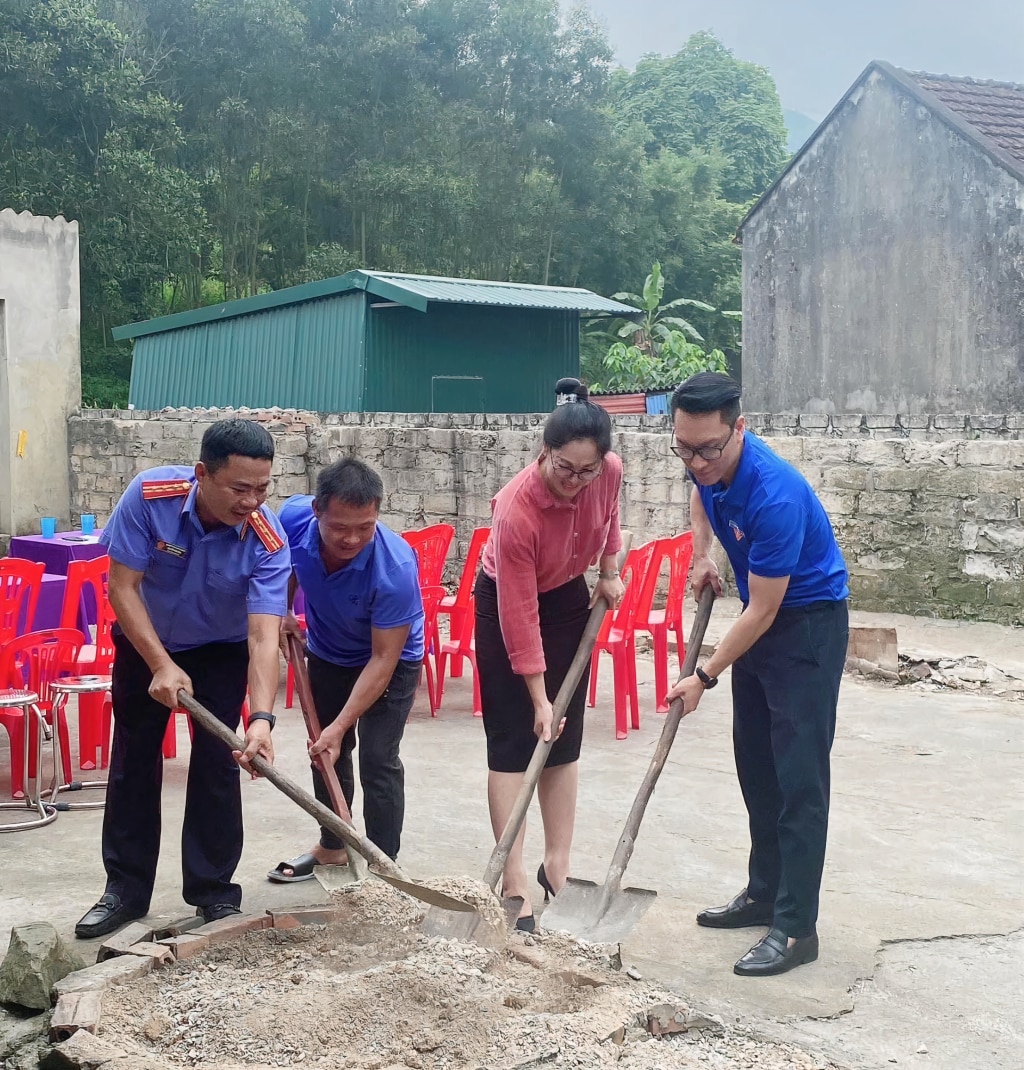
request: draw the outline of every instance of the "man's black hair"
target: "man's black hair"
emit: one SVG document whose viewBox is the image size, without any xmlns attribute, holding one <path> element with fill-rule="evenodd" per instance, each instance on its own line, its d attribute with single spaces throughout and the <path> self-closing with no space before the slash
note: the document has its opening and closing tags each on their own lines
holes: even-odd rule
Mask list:
<svg viewBox="0 0 1024 1070">
<path fill-rule="evenodd" d="M 727 374 L 715 372 L 701 372 L 691 377 L 676 388 L 671 399 L 671 411 L 673 418 L 678 410 L 693 415 L 719 413 L 723 422 L 731 427 L 735 425 L 740 413 L 741 388 L 737 381 Z"/>
<path fill-rule="evenodd" d="M 255 459 L 273 461 L 275 453 L 273 438 L 264 426 L 254 421 L 238 418 L 219 420 L 208 427 L 201 440 L 200 460 L 211 474 L 223 467 L 233 455 Z"/>
<path fill-rule="evenodd" d="M 384 492 L 383 482 L 377 472 L 364 462 L 356 458 L 346 456 L 321 470 L 317 477 L 315 498 L 318 509 L 326 510 L 332 498 L 346 505 L 360 508 L 372 504 L 379 510 Z"/>
</svg>

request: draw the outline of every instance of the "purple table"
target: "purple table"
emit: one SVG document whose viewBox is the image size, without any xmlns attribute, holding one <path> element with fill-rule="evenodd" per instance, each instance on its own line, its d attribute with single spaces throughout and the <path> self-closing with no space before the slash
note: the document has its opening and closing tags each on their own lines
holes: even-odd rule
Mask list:
<svg viewBox="0 0 1024 1070">
<path fill-rule="evenodd" d="M 91 560 L 106 554 L 106 547 L 99 543 L 98 536 L 103 529 L 97 529 L 92 536 L 83 536 L 80 531 L 61 532 L 51 539 L 38 535 L 13 537 L 10 542 L 9 556 L 43 563 L 45 568 L 44 580 L 49 576 L 66 577 L 69 562 L 76 560 Z M 79 626 L 95 623 L 97 614 L 94 594 L 90 585 L 85 587 L 82 598 L 83 606 L 79 614 Z M 59 604 L 52 624 L 43 624 L 39 621 L 52 619 L 48 610 L 44 616 L 43 601 L 47 597 L 44 583 L 34 626 L 35 630 L 59 626 L 60 608 Z M 59 596 L 63 599 L 63 585 Z"/>
<path fill-rule="evenodd" d="M 19 622 L 18 635 L 31 631 L 39 631 L 59 628 L 66 584 L 66 576 L 49 573 L 44 573 L 42 585 L 37 602 L 34 620 L 31 628 L 26 627 L 24 607 Z M 76 626 L 81 630 L 89 643 L 89 626 L 93 622 L 85 604 L 80 604 Z"/>
<path fill-rule="evenodd" d="M 75 531 L 58 533 L 53 539 L 37 535 L 13 537 L 10 541 L 9 556 L 43 563 L 46 572 L 66 576 L 69 562 L 73 560 L 90 560 L 105 554 L 107 549 L 100 544 L 97 537 L 102 529 L 98 529 L 92 536 L 85 536 Z"/>
</svg>

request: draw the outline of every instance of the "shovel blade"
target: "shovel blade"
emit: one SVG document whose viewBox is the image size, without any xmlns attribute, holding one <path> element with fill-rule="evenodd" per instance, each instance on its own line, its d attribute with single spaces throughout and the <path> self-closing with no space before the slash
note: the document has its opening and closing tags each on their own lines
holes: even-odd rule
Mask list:
<svg viewBox="0 0 1024 1070">
<path fill-rule="evenodd" d="M 472 941 L 489 946 L 495 942 L 497 935 L 492 928 L 479 913 L 468 914 L 464 912 L 458 913 L 432 906 L 428 911 L 421 924 L 420 931 L 427 936 L 458 940 L 464 942 Z M 501 900 L 507 929 L 512 929 L 522 907 L 523 900 L 519 897 L 509 897 Z"/>
<path fill-rule="evenodd" d="M 604 886 L 591 881 L 570 878 L 550 905 L 545 908 L 541 921 L 542 928 L 553 931 L 565 931 L 576 937 L 594 943 L 615 943 L 627 936 L 650 907 L 658 893 L 654 890 L 631 887 L 616 891 L 603 909 Z"/>
<path fill-rule="evenodd" d="M 438 890 L 416 882 L 371 869 L 370 874 L 388 883 L 400 891 L 433 907 L 438 907 L 446 911 L 462 913 L 479 919 L 479 914 L 471 904 L 463 900 L 457 899 Z"/>
<path fill-rule="evenodd" d="M 329 893 L 356 882 L 360 879 L 349 864 L 341 865 L 314 865 L 313 870 L 313 875 L 322 888 Z"/>
</svg>

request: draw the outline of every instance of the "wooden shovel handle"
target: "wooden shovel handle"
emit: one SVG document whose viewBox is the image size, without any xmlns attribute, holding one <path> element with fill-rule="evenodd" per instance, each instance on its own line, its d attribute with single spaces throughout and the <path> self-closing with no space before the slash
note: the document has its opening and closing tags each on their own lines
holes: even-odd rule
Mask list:
<svg viewBox="0 0 1024 1070">
<path fill-rule="evenodd" d="M 409 883 L 410 879 L 396 863 L 371 841 L 357 832 L 350 823 L 332 812 L 278 768 L 256 755 L 250 761 L 251 767 L 325 827 L 333 832 L 374 866 L 379 875 L 393 876 Z M 178 690 L 178 704 L 187 710 L 194 721 L 234 751 L 244 751 L 244 742 L 208 710 L 184 690 Z"/>
<path fill-rule="evenodd" d="M 636 837 L 648 803 L 665 764 L 683 714 L 682 698 L 676 698 L 670 705 L 656 749 L 630 812 L 613 856 L 602 892 L 602 900 L 598 907 L 597 916 L 602 916 L 610 900 L 618 891 L 622 876 L 634 850 Z M 687 645 L 687 651 L 679 682 L 693 674 L 700 656 L 702 643 L 709 621 L 715 596 L 713 589 L 709 583 L 701 593 Z"/>
<path fill-rule="evenodd" d="M 315 742 L 320 738 L 321 728 L 312 693 L 306 665 L 304 648 L 299 638 L 293 634 L 288 634 L 289 660 L 293 670 L 295 685 L 308 735 L 311 742 Z M 334 811 L 345 821 L 352 825 L 352 816 L 333 765 L 321 753 L 310 759 L 323 776 Z"/>
</svg>

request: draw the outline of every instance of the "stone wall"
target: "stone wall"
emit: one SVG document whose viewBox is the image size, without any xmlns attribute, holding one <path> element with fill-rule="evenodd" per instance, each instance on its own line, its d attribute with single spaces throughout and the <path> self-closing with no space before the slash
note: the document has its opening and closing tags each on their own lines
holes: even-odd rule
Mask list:
<svg viewBox="0 0 1024 1070">
<path fill-rule="evenodd" d="M 1024 418 L 1017 416 L 776 416 L 752 414 L 747 422 L 811 480 L 830 515 L 850 567 L 854 604 L 857 608 L 1024 623 L 1024 521 Z M 488 523 L 490 497 L 537 454 L 543 415 L 343 414 L 258 413 L 277 441 L 272 505 L 293 494 L 311 492 L 318 469 L 343 455 L 357 454 L 380 471 L 387 489 L 381 519 L 397 530 L 443 521 L 455 524 L 460 547 L 450 561 L 461 560 L 473 528 Z M 193 464 L 203 429 L 226 411 L 172 410 L 157 413 L 86 411 L 70 420 L 72 513 L 93 512 L 101 524 L 134 473 L 161 463 Z M 638 543 L 687 528 L 688 496 L 682 464 L 668 451 L 668 417 L 614 416 L 615 446 L 626 466 L 622 521 Z"/>
</svg>

